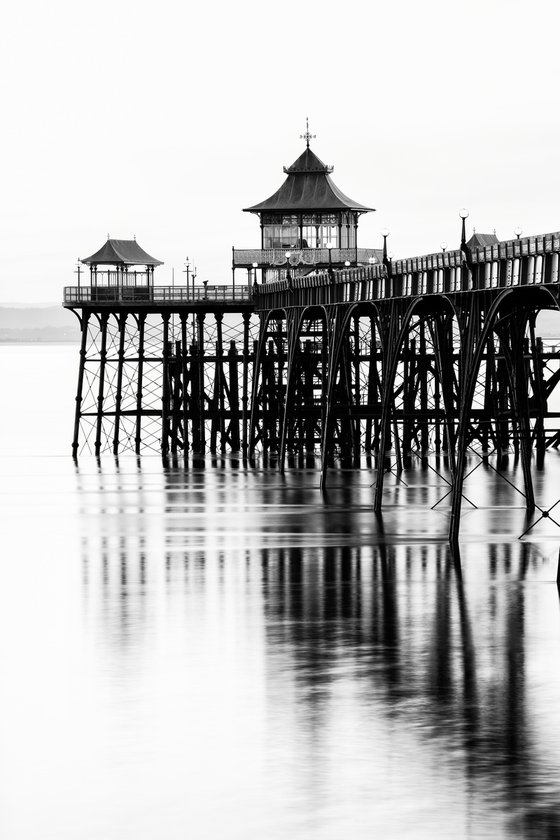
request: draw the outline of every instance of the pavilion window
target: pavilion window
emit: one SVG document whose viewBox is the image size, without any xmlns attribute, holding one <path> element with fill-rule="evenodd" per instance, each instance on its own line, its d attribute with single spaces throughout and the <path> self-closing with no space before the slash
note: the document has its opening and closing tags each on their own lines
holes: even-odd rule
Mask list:
<svg viewBox="0 0 560 840">
<path fill-rule="evenodd" d="M 306 248 L 317 248 L 318 232 L 318 227 L 313 225 L 308 225 L 302 227 L 302 240 L 301 247 Z"/>
<path fill-rule="evenodd" d="M 263 232 L 264 248 L 280 249 L 285 248 L 295 248 L 299 239 L 299 231 L 297 225 L 283 226 L 285 225 L 272 225 L 265 226 Z"/>
<path fill-rule="evenodd" d="M 317 247 L 323 248 L 331 246 L 335 248 L 339 247 L 338 232 L 338 226 L 334 225 L 327 225 L 323 224 L 318 229 L 318 240 Z"/>
</svg>

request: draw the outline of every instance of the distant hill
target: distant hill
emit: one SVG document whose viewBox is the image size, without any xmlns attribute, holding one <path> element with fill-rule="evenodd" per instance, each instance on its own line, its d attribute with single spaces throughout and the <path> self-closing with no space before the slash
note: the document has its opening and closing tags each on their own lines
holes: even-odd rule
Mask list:
<svg viewBox="0 0 560 840">
<path fill-rule="evenodd" d="M 78 320 L 74 314 L 60 306 L 52 305 L 34 306 L 16 305 L 0 306 L 0 343 L 28 342 L 49 343 L 79 343 L 80 335 Z M 542 311 L 537 318 L 536 334 L 544 338 L 560 338 L 560 311 Z"/>
<path fill-rule="evenodd" d="M 0 343 L 75 343 L 79 341 L 80 333 L 78 321 L 75 315 L 59 306 L 52 305 L 38 306 L 14 305 L 12 306 L 0 306 Z"/>
</svg>

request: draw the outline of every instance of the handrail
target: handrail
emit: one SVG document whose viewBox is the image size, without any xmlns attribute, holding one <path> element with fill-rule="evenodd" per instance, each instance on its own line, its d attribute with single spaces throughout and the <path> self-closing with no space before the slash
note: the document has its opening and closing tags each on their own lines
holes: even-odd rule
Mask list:
<svg viewBox="0 0 560 840">
<path fill-rule="evenodd" d="M 324 265 L 348 262 L 353 263 L 368 263 L 370 259 L 380 261 L 381 252 L 378 248 L 313 248 L 251 249 L 233 249 L 233 267 L 252 267 L 255 262 L 258 267 L 269 268 L 284 266 L 289 262 L 286 253 L 290 254 L 289 261 L 290 266 L 294 267 L 299 265 L 304 266 Z"/>
<path fill-rule="evenodd" d="M 203 287 L 181 286 L 139 286 L 135 287 L 127 286 L 122 287 L 110 286 L 73 286 L 64 288 L 64 304 L 113 304 L 117 303 L 128 304 L 157 304 L 198 303 L 205 304 L 247 302 L 251 302 L 251 290 L 246 286 L 236 286 L 216 285 Z"/>
</svg>

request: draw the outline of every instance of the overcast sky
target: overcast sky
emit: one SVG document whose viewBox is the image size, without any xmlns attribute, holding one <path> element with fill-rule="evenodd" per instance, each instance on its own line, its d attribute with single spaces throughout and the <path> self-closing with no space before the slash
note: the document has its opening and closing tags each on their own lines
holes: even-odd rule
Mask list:
<svg viewBox="0 0 560 840">
<path fill-rule="evenodd" d="M 197 265 L 199 279 L 222 284 L 231 279 L 231 247 L 259 247 L 259 220 L 241 210 L 271 195 L 285 179 L 281 167 L 291 164 L 304 148 L 305 117 L 309 117 L 313 151 L 334 169 L 333 180 L 349 197 L 378 210 L 361 220 L 359 245 L 380 247 L 380 229 L 390 228 L 390 249 L 396 258 L 439 250 L 442 240 L 453 248 L 459 237 L 458 208 L 469 208 L 468 227 L 510 239 L 517 224 L 527 235 L 560 229 L 560 131 L 558 39 L 560 4 L 554 0 L 382 2 L 287 2 L 187 3 L 114 0 L 87 4 L 57 0 L 47 3 L 21 1 L 4 11 L 0 39 L 0 81 L 3 101 L 1 210 L 2 252 L 0 302 L 59 302 L 63 285 L 73 285 L 76 261 L 100 248 L 108 233 L 115 238 L 136 238 L 144 249 L 166 263 L 159 271 L 159 282 L 180 281 L 186 255 Z"/>
</svg>

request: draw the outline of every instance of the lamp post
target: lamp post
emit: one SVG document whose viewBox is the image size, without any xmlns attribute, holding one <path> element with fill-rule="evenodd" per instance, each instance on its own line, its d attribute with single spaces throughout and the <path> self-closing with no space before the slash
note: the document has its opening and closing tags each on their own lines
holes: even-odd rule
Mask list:
<svg viewBox="0 0 560 840">
<path fill-rule="evenodd" d="M 258 263 L 254 262 L 252 263 L 253 275 L 253 285 L 256 287 L 258 285 L 257 278 L 257 273 Z"/>
<path fill-rule="evenodd" d="M 290 265 L 290 259 L 292 255 L 293 254 L 289 251 L 285 252 L 287 266 L 286 271 L 286 277 L 289 283 L 290 280 L 291 282 Z"/>
<path fill-rule="evenodd" d="M 387 250 L 387 239 L 389 235 L 389 231 L 386 227 L 381 232 L 383 239 L 383 264 L 387 269 L 389 263 L 388 259 Z"/>
<path fill-rule="evenodd" d="M 329 242 L 326 246 L 328 250 L 329 260 L 328 270 L 329 280 L 332 283 L 334 280 L 334 276 L 332 262 L 332 243 Z"/>
<path fill-rule="evenodd" d="M 467 246 L 466 241 L 466 220 L 469 215 L 469 211 L 464 207 L 459 210 L 459 216 L 462 220 L 461 241 L 460 249 L 462 254 L 462 260 L 463 264 L 461 271 L 462 288 L 467 289 L 471 284 L 469 278 L 471 275 L 471 257 L 470 250 Z"/>
<path fill-rule="evenodd" d="M 522 228 L 520 226 L 516 226 L 514 230 L 514 232 L 518 240 L 523 232 Z"/>
<path fill-rule="evenodd" d="M 78 299 L 80 295 L 81 281 L 81 269 L 80 258 L 78 258 L 77 267 L 77 269 L 75 273 L 77 273 L 78 283 Z"/>
<path fill-rule="evenodd" d="M 441 242 L 440 246 L 443 253 L 447 250 L 447 243 L 448 242 L 444 241 L 442 242 Z"/>
<path fill-rule="evenodd" d="M 461 244 L 461 250 L 466 253 L 466 220 L 469 215 L 469 211 L 464 207 L 459 210 L 459 216 L 462 221 Z"/>
<path fill-rule="evenodd" d="M 187 274 L 187 297 L 189 296 L 190 292 L 190 268 L 189 257 L 187 256 L 185 260 L 185 268 L 182 272 Z"/>
</svg>

